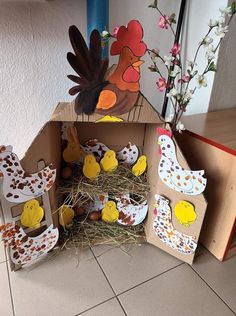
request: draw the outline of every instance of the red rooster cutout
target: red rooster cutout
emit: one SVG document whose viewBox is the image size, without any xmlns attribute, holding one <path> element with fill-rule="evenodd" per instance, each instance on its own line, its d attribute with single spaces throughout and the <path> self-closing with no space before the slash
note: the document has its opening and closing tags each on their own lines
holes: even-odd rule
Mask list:
<svg viewBox="0 0 236 316">
<path fill-rule="evenodd" d="M 140 58 L 145 54 L 147 48 L 146 44 L 142 41 L 143 35 L 143 30 L 141 24 L 135 20 L 131 20 L 127 26 L 121 26 L 118 31 L 116 41 L 112 43 L 110 51 L 111 55 L 119 55 L 119 61 L 114 71 L 110 71 L 107 76 L 108 62 L 107 58 L 102 61 L 101 40 L 99 32 L 95 29 L 91 34 L 89 48 L 87 46 L 79 30 L 74 26 L 69 27 L 69 34 L 71 43 L 75 53 L 76 54 L 68 53 L 67 58 L 71 66 L 79 76 L 70 75 L 67 77 L 79 85 L 70 89 L 69 93 L 72 95 L 78 94 L 75 100 L 75 112 L 78 114 L 84 113 L 89 115 L 95 112 L 102 115 L 121 115 L 130 111 L 133 107 L 138 97 L 140 87 L 139 83 L 140 77 L 140 67 L 143 62 Z"/>
</svg>

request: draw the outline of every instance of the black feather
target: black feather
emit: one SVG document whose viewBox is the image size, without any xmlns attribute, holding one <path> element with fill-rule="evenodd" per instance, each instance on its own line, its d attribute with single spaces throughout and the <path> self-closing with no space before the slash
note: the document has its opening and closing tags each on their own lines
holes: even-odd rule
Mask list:
<svg viewBox="0 0 236 316">
<path fill-rule="evenodd" d="M 77 56 L 81 56 L 84 62 L 89 69 L 90 65 L 90 57 L 89 50 L 85 41 L 81 33 L 75 25 L 73 25 L 69 27 L 69 36 L 71 43 L 72 46 L 76 55 Z"/>
<path fill-rule="evenodd" d="M 105 76 L 108 66 L 108 59 L 102 60 L 101 35 L 97 30 L 93 30 L 90 37 L 89 49 L 81 33 L 74 25 L 69 28 L 69 33 L 71 44 L 75 53 L 68 52 L 67 57 L 68 61 L 71 66 L 78 75 L 79 76 L 69 75 L 68 78 L 77 84 L 68 91 L 72 95 L 78 94 L 75 100 L 75 110 L 77 114 L 86 113 L 84 114 L 91 115 L 95 110 L 100 94 L 103 89 L 109 82 L 105 80 Z"/>
<path fill-rule="evenodd" d="M 109 62 L 108 58 L 105 58 L 102 62 L 100 72 L 99 70 L 99 74 L 98 81 L 103 81 L 105 77 L 108 67 Z"/>
<path fill-rule="evenodd" d="M 84 89 L 79 85 L 73 87 L 69 90 L 69 94 L 71 95 L 74 95 L 78 93 Z"/>
<path fill-rule="evenodd" d="M 91 66 L 94 78 L 95 79 L 97 80 L 99 75 L 99 71 L 101 67 L 102 59 L 101 41 L 101 37 L 99 32 L 97 31 L 99 30 L 93 30 L 90 36 L 90 52 Z"/>
<path fill-rule="evenodd" d="M 68 75 L 67 77 L 74 82 L 80 85 L 83 85 L 85 88 L 89 83 L 89 82 L 86 78 L 82 78 L 77 76 L 72 75 Z"/>
</svg>

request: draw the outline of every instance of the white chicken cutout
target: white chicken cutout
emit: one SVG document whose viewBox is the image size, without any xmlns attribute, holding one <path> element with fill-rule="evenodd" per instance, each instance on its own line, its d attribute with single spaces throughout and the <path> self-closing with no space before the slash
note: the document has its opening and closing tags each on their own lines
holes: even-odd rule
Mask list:
<svg viewBox="0 0 236 316">
<path fill-rule="evenodd" d="M 2 235 L 2 240 L 5 246 L 9 247 L 10 257 L 13 263 L 22 265 L 31 263 L 33 261 L 43 256 L 52 249 L 53 249 L 57 242 L 59 237 L 59 232 L 57 228 L 53 229 L 53 225 L 51 225 L 43 232 L 39 235 L 35 237 L 30 237 L 26 235 L 23 229 L 19 226 L 14 223 L 8 223 L 0 227 L 0 232 Z"/>
<path fill-rule="evenodd" d="M 109 149 L 107 146 L 96 139 L 90 139 L 83 144 L 85 145 L 81 145 L 82 150 L 87 154 L 93 154 L 95 157 L 98 162 L 102 157 L 103 157 L 105 152 L 109 150 Z"/>
<path fill-rule="evenodd" d="M 125 147 L 121 150 L 117 152 L 117 159 L 118 159 L 120 163 L 124 163 L 126 164 L 133 165 L 137 160 L 139 156 L 139 151 L 138 147 L 130 142 L 129 142 L 126 147 Z"/>
<path fill-rule="evenodd" d="M 56 169 L 53 169 L 51 164 L 40 171 L 36 173 L 32 174 L 27 173 L 22 167 L 20 163 L 19 159 L 12 151 L 12 146 L 0 146 L 0 170 L 3 176 L 3 194 L 6 199 L 10 202 L 19 203 L 25 202 L 31 199 L 36 198 L 42 195 L 52 187 L 55 181 L 56 175 Z"/>
<path fill-rule="evenodd" d="M 158 168 L 158 173 L 160 178 L 165 185 L 174 190 L 182 193 L 188 195 L 197 195 L 202 193 L 205 189 L 207 181 L 203 176 L 204 174 L 204 170 L 192 171 L 186 170 L 179 165 L 176 155 L 176 151 L 174 142 L 171 138 L 171 133 L 165 129 L 159 128 L 157 130 L 159 135 L 158 142 L 160 146 L 161 152 L 161 156 Z"/>
<path fill-rule="evenodd" d="M 195 251 L 197 246 L 197 242 L 195 237 L 181 233 L 174 228 L 172 221 L 171 210 L 169 204 L 169 200 L 162 196 L 157 194 L 155 197 L 156 203 L 154 211 L 155 218 L 153 224 L 153 228 L 155 232 L 161 241 L 173 249 L 183 254 L 193 254 Z"/>
<path fill-rule="evenodd" d="M 121 198 L 116 198 L 117 204 L 117 208 L 119 212 L 119 218 L 117 222 L 120 224 L 128 226 L 135 226 L 141 223 L 142 223 L 146 216 L 148 211 L 148 206 L 147 201 L 141 202 L 143 203 L 137 204 L 131 203 L 130 195 L 126 194 Z"/>
</svg>

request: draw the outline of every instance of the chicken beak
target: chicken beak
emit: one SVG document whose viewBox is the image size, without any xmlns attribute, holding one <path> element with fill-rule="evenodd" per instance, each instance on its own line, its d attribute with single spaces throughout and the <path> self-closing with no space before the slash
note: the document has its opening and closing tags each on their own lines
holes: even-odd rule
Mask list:
<svg viewBox="0 0 236 316">
<path fill-rule="evenodd" d="M 161 141 L 159 140 L 157 141 L 158 145 L 161 145 Z"/>
<path fill-rule="evenodd" d="M 135 62 L 131 65 L 134 67 L 139 67 L 145 62 L 142 60 L 140 60 Z"/>
<path fill-rule="evenodd" d="M 132 66 L 135 70 L 139 72 L 139 67 L 145 62 L 142 60 L 141 60 L 134 62 L 132 65 Z"/>
</svg>

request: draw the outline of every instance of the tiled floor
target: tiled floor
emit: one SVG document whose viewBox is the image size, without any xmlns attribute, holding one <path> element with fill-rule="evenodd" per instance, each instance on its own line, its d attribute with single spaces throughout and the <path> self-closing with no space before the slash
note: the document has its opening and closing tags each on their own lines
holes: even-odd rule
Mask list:
<svg viewBox="0 0 236 316">
<path fill-rule="evenodd" d="M 150 245 L 134 246 L 127 255 L 127 249 L 122 250 L 102 246 L 86 251 L 78 261 L 73 250 L 64 252 L 57 256 L 33 267 L 15 272 L 9 272 L 3 249 L 0 247 L 0 316 L 73 316 L 77 315 L 90 316 L 154 316 L 158 315 L 165 316 L 193 316 L 197 315 L 206 316 L 225 316 L 236 315 L 236 257 L 223 263 L 219 262 L 203 248 L 192 267 L 179 261 Z"/>
</svg>

